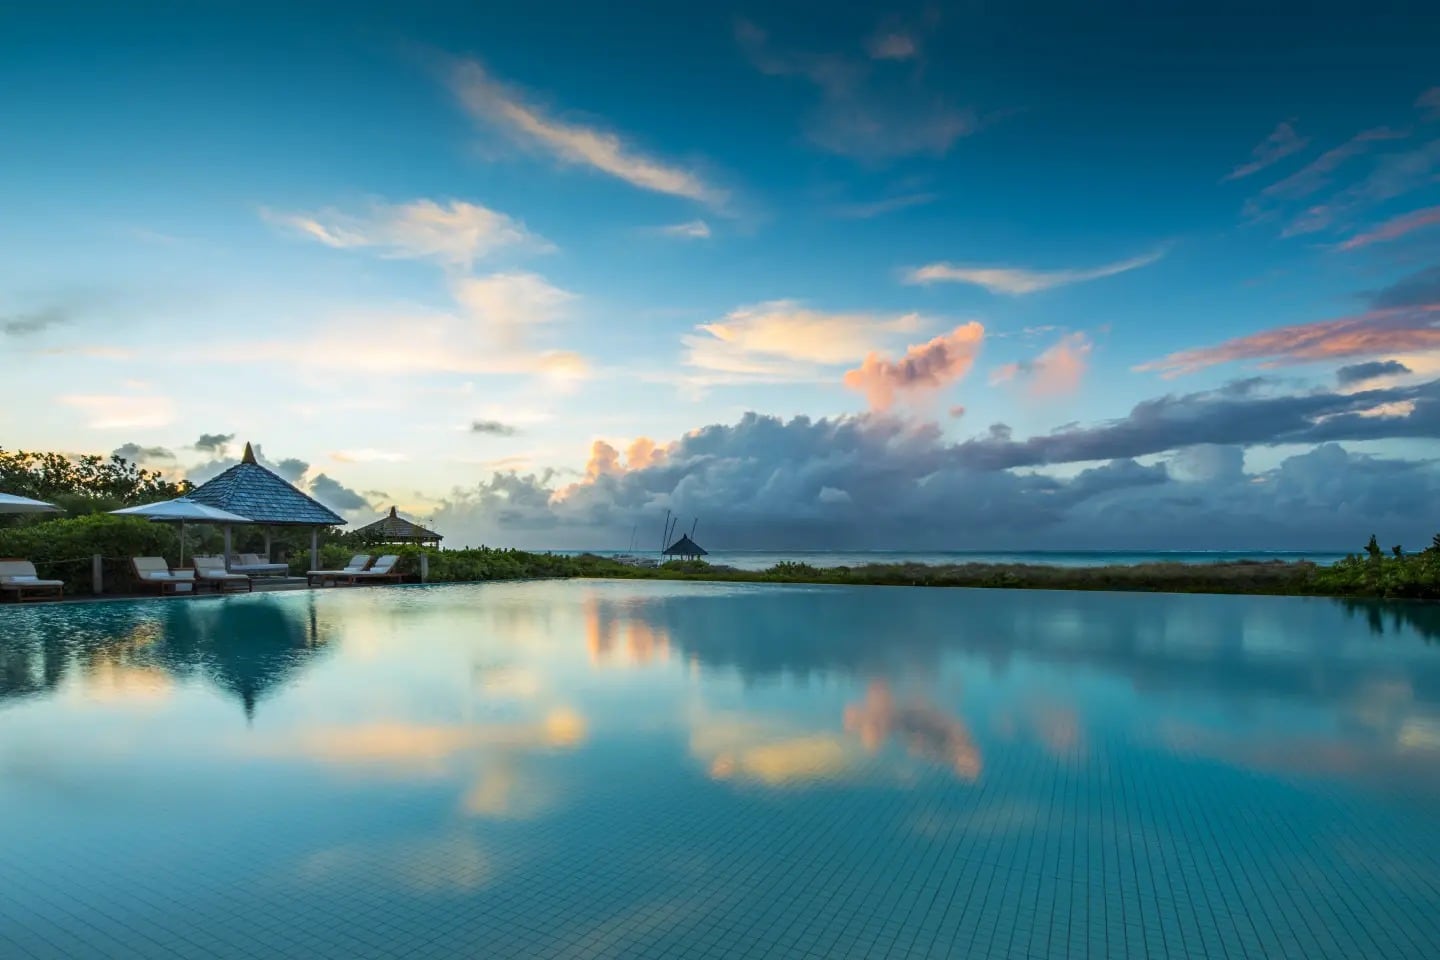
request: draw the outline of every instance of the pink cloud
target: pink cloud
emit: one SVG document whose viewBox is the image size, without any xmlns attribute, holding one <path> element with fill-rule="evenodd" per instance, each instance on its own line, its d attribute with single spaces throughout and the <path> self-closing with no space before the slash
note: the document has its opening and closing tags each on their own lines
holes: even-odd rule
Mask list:
<svg viewBox="0 0 1440 960">
<path fill-rule="evenodd" d="M 1392 309 L 1373 310 L 1363 314 L 1326 321 L 1288 326 L 1226 341 L 1215 346 L 1176 352 L 1156 361 L 1138 366 L 1135 370 L 1158 372 L 1167 378 L 1190 373 L 1218 364 L 1243 360 L 1262 360 L 1269 366 L 1355 357 L 1440 349 L 1440 303 Z"/>
<path fill-rule="evenodd" d="M 1077 390 L 1088 364 L 1088 358 L 1093 346 L 1086 334 L 1077 332 L 1066 336 L 1031 361 L 1001 365 L 992 372 L 990 379 L 992 385 L 1023 379 L 1027 381 L 1029 392 L 1036 397 L 1052 397 L 1072 394 Z"/>
<path fill-rule="evenodd" d="M 1440 206 L 1432 206 L 1393 218 L 1366 232 L 1355 236 L 1340 245 L 1341 250 L 1351 250 L 1367 246 L 1374 243 L 1392 240 L 1417 230 L 1440 224 Z"/>
<path fill-rule="evenodd" d="M 1238 166 L 1223 179 L 1227 181 L 1238 179 L 1251 175 L 1308 146 L 1310 139 L 1297 135 L 1292 120 L 1282 122 L 1262 141 L 1252 151 L 1252 160 Z"/>
<path fill-rule="evenodd" d="M 974 320 L 923 344 L 911 346 L 899 360 L 891 360 L 871 351 L 859 367 L 845 373 L 843 383 L 848 387 L 865 393 L 873 410 L 885 410 L 891 407 L 899 395 L 927 392 L 937 390 L 964 377 L 972 367 L 984 337 L 984 326 Z"/>
</svg>

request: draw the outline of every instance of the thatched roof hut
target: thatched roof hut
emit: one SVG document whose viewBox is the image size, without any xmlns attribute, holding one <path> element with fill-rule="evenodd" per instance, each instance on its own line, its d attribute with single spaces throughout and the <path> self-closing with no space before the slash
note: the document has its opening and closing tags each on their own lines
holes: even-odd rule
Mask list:
<svg viewBox="0 0 1440 960">
<path fill-rule="evenodd" d="M 686 534 L 662 552 L 666 557 L 677 557 L 683 559 L 696 559 L 708 555 L 707 551 L 702 548 Z"/>
<path fill-rule="evenodd" d="M 409 544 L 426 545 L 438 547 L 443 539 L 441 535 L 409 520 L 398 516 L 397 509 L 392 506 L 388 515 L 355 531 L 356 535 L 366 543 L 377 544 Z"/>
</svg>

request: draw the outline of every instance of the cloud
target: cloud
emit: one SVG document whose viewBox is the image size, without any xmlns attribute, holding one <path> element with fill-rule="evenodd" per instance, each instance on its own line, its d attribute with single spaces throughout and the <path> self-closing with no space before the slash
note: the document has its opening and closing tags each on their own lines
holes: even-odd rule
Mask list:
<svg viewBox="0 0 1440 960">
<path fill-rule="evenodd" d="M 1252 150 L 1251 160 L 1236 167 L 1223 179 L 1226 181 L 1238 179 L 1254 174 L 1293 154 L 1302 150 L 1310 143 L 1309 139 L 1299 136 L 1294 129 L 1294 119 L 1280 122 L 1271 133 Z"/>
<path fill-rule="evenodd" d="M 361 494 L 347 487 L 322 472 L 312 480 L 309 486 L 310 493 L 323 504 L 341 513 L 358 511 L 371 508 L 370 502 Z"/>
<path fill-rule="evenodd" d="M 705 239 L 711 237 L 712 233 L 710 226 L 703 220 L 696 219 L 691 221 L 665 226 L 658 228 L 659 234 L 688 239 Z"/>
<path fill-rule="evenodd" d="M 1263 188 L 1258 197 L 1246 203 L 1247 216 L 1261 216 L 1267 204 L 1280 200 L 1296 200 L 1313 194 L 1332 184 L 1334 174 L 1347 163 L 1370 152 L 1376 144 L 1405 138 L 1407 133 L 1386 127 L 1377 127 L 1360 132 L 1344 143 L 1325 152 L 1295 173 Z"/>
<path fill-rule="evenodd" d="M 940 196 L 935 193 L 909 193 L 866 203 L 847 204 L 834 207 L 831 212 L 833 216 L 842 219 L 870 219 L 893 212 L 934 202 Z"/>
<path fill-rule="evenodd" d="M 1134 368 L 1141 372 L 1157 372 L 1166 378 L 1187 374 L 1215 365 L 1244 360 L 1263 360 L 1267 366 L 1293 364 L 1395 353 L 1440 349 L 1440 303 L 1377 310 L 1326 321 L 1282 327 L 1229 340 L 1214 346 L 1180 351 Z"/>
<path fill-rule="evenodd" d="M 1440 495 L 1440 470 L 1434 462 L 1370 457 L 1344 450 L 1337 443 L 1386 439 L 1440 439 L 1440 380 L 1426 384 L 1344 394 L 1322 391 L 1280 395 L 1256 384 L 1147 400 L 1122 417 L 1019 439 L 1002 423 L 958 443 L 945 442 L 940 427 L 885 415 L 788 420 L 748 413 L 737 422 L 700 427 L 665 445 L 663 461 L 634 469 L 620 467 L 618 455 L 603 450 L 589 479 L 560 489 L 556 475 L 502 473 L 447 498 L 434 514 L 434 525 L 461 542 L 580 548 L 627 541 L 635 521 L 659 527 L 666 509 L 701 519 L 701 543 L 709 549 L 776 549 L 1277 548 L 1333 549 L 1363 542 L 1373 528 L 1389 542 L 1423 535 L 1413 527 Z M 1255 445 L 1305 449 L 1271 469 L 1246 474 L 1242 450 Z M 1065 463 L 1085 467 L 1069 477 L 1054 476 L 1049 469 Z"/>
<path fill-rule="evenodd" d="M 298 458 L 284 458 L 272 464 L 266 463 L 273 471 L 290 483 L 298 485 L 310 468 L 310 463 Z M 262 456 L 260 448 L 256 445 L 255 452 L 258 458 Z"/>
<path fill-rule="evenodd" d="M 361 448 L 335 451 L 330 454 L 331 458 L 337 461 L 347 463 L 374 462 L 402 462 L 408 460 L 408 455 L 400 452 L 370 448 Z"/>
<path fill-rule="evenodd" d="M 1395 217 L 1363 233 L 1357 234 L 1340 245 L 1340 250 L 1351 250 L 1361 248 L 1375 243 L 1393 240 L 1415 231 L 1440 224 L 1440 206 L 1432 206 Z"/>
<path fill-rule="evenodd" d="M 73 318 L 69 311 L 56 307 L 51 307 L 33 311 L 6 315 L 0 315 L 0 335 L 15 337 L 31 336 L 71 322 Z"/>
<path fill-rule="evenodd" d="M 567 163 L 587 166 L 645 190 L 691 199 L 720 211 L 728 204 L 729 193 L 709 183 L 698 172 L 648 155 L 615 133 L 593 126 L 557 119 L 531 102 L 519 91 L 494 78 L 476 60 L 458 62 L 450 76 L 451 87 L 471 116 L 517 141 L 541 149 Z"/>
<path fill-rule="evenodd" d="M 870 58 L 878 60 L 910 60 L 918 55 L 918 46 L 914 38 L 906 32 L 886 31 L 875 34 L 867 41 L 866 48 Z"/>
<path fill-rule="evenodd" d="M 1159 249 L 1148 254 L 1094 268 L 1044 271 L 1021 268 L 962 265 L 940 262 L 909 269 L 903 277 L 905 283 L 922 285 L 940 282 L 960 282 L 982 287 L 992 293 L 1016 296 L 1028 294 L 1076 283 L 1086 282 L 1116 275 L 1155 263 L 1165 255 L 1165 249 Z"/>
<path fill-rule="evenodd" d="M 1360 180 L 1321 203 L 1312 205 L 1288 223 L 1281 234 L 1286 237 L 1308 234 L 1334 228 L 1342 228 L 1371 209 L 1382 204 L 1433 184 L 1436 180 L 1435 168 L 1440 164 L 1440 138 L 1411 150 L 1389 154 L 1377 160 L 1371 172 Z"/>
<path fill-rule="evenodd" d="M 846 372 L 842 381 L 846 387 L 865 393 L 872 410 L 888 410 L 897 398 L 937 391 L 963 378 L 972 366 L 984 338 L 984 328 L 980 323 L 972 321 L 925 343 L 909 347 L 901 358 L 893 361 L 874 352 L 868 353 L 860 367 Z"/>
<path fill-rule="evenodd" d="M 480 434 L 499 436 L 513 436 L 518 432 L 515 426 L 496 420 L 476 420 L 471 423 L 470 432 Z"/>
<path fill-rule="evenodd" d="M 1440 119 L 1440 87 L 1435 87 L 1427 90 L 1418 97 L 1415 103 L 1416 108 L 1422 111 L 1424 119 L 1429 120 Z"/>
<path fill-rule="evenodd" d="M 275 473 L 293 485 L 302 486 L 302 481 L 311 466 L 307 461 L 296 458 L 285 458 L 278 461 L 271 461 L 266 455 L 262 444 L 256 443 L 252 445 L 252 451 L 258 464 Z M 234 435 L 228 435 L 225 441 L 210 452 L 217 454 L 215 458 L 191 467 L 186 473 L 186 479 L 198 485 L 214 478 L 239 463 L 238 459 L 223 455 L 227 444 Z"/>
<path fill-rule="evenodd" d="M 774 381 L 817 379 L 822 376 L 817 367 L 838 365 L 858 361 L 874 348 L 878 340 L 919 330 L 925 322 L 919 314 L 830 313 L 814 310 L 795 300 L 775 300 L 736 308 L 719 320 L 697 327 L 697 333 L 681 338 L 686 351 L 684 362 L 687 366 L 743 380 Z"/>
<path fill-rule="evenodd" d="M 804 124 L 810 142 L 829 152 L 872 162 L 916 155 L 944 156 L 959 138 L 975 132 L 980 126 L 973 110 L 957 108 L 925 88 L 925 74 L 912 46 L 909 57 L 884 57 L 879 63 L 837 55 L 777 50 L 763 29 L 743 19 L 736 26 L 737 41 L 754 66 L 766 75 L 803 77 L 820 92 L 820 104 Z M 899 53 L 903 44 L 894 39 L 884 46 L 892 54 Z"/>
<path fill-rule="evenodd" d="M 112 451 L 112 455 L 136 464 L 143 464 L 161 460 L 172 461 L 176 459 L 175 454 L 167 448 L 159 446 L 146 447 L 133 442 L 124 444 Z"/>
<path fill-rule="evenodd" d="M 544 328 L 565 315 L 575 296 L 534 274 L 513 272 L 452 279 L 451 291 L 458 309 L 447 311 L 376 309 L 345 312 L 307 335 L 292 338 L 262 339 L 236 345 L 214 359 L 225 362 L 291 364 L 304 369 L 347 371 L 353 374 L 402 376 L 441 372 L 541 376 L 558 388 L 588 375 L 587 360 L 573 351 L 540 349 L 535 342 Z"/>
<path fill-rule="evenodd" d="M 1036 397 L 1062 396 L 1074 393 L 1078 388 L 1088 363 L 1088 358 L 1093 346 L 1086 334 L 1077 332 L 1067 335 L 1032 361 L 1007 364 L 996 369 L 991 376 L 991 383 L 995 384 L 1020 379 L 1028 381 L 1028 389 Z"/>
<path fill-rule="evenodd" d="M 480 205 L 455 200 L 443 205 L 427 198 L 400 205 L 373 203 L 366 214 L 348 214 L 331 208 L 313 213 L 288 214 L 262 209 L 260 214 L 268 221 L 338 249 L 374 249 L 386 257 L 435 260 L 447 265 L 469 268 L 473 262 L 503 248 L 526 247 L 542 251 L 550 246 L 511 217 Z"/>
<path fill-rule="evenodd" d="M 73 394 L 58 397 L 59 402 L 82 411 L 88 418 L 88 426 L 93 429 L 158 428 L 172 424 L 176 417 L 176 405 L 170 397 L 155 395 L 111 395 Z"/>
<path fill-rule="evenodd" d="M 972 782 L 979 778 L 982 767 L 982 754 L 964 722 L 918 697 L 905 702 L 898 701 L 885 681 L 871 681 L 861 701 L 846 705 L 843 716 L 845 729 L 859 737 L 867 752 L 877 752 L 891 738 L 901 743 L 913 754 L 948 767 L 961 780 Z"/>
<path fill-rule="evenodd" d="M 1335 373 L 1337 382 L 1341 387 L 1385 377 L 1409 374 L 1413 371 L 1403 363 L 1395 360 L 1366 362 L 1342 367 Z"/>
<path fill-rule="evenodd" d="M 197 451 L 214 453 L 223 456 L 227 447 L 234 439 L 236 435 L 234 433 L 226 434 L 201 434 L 193 446 Z"/>
<path fill-rule="evenodd" d="M 1408 307 L 1432 307 L 1440 304 L 1440 264 L 1411 274 L 1372 294 L 1371 303 L 1373 307 L 1384 310 Z"/>
</svg>

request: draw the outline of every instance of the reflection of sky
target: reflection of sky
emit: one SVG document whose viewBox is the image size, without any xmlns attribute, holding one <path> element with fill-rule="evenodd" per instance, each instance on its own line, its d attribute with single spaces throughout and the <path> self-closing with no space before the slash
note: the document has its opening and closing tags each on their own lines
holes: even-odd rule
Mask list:
<svg viewBox="0 0 1440 960">
<path fill-rule="evenodd" d="M 337 910 L 360 890 L 374 890 L 388 911 L 421 910 L 437 898 L 468 903 L 472 936 L 518 922 L 523 901 L 555 938 L 597 931 L 622 955 L 629 936 L 659 943 L 702 925 L 706 910 L 760 910 L 755 878 L 780 870 L 797 898 L 861 896 L 880 865 L 921 861 L 984 890 L 979 865 L 1008 864 L 1015 877 L 1075 875 L 1081 887 L 1125 859 L 1150 862 L 1160 880 L 1113 877 L 1181 903 L 1165 873 L 1176 856 L 1216 869 L 1243 844 L 1251 863 L 1214 880 L 1239 901 L 1260 895 L 1251 883 L 1291 884 L 1319 869 L 1361 901 L 1440 889 L 1440 648 L 1423 640 L 1407 607 L 1375 612 L 1315 600 L 939 590 L 722 587 L 689 584 L 540 582 L 60 607 L 9 612 L 0 657 L 0 867 L 27 867 L 12 908 L 64 925 L 42 894 L 46 883 L 75 887 L 78 901 L 118 888 L 109 905 L 149 911 L 199 907 L 202 891 L 244 887 L 265 911 Z M 1392 916 L 1389 936 L 1420 943 L 1439 932 Z M 369 933 L 400 952 L 392 922 Z M 144 898 L 163 889 L 171 907 Z"/>
</svg>

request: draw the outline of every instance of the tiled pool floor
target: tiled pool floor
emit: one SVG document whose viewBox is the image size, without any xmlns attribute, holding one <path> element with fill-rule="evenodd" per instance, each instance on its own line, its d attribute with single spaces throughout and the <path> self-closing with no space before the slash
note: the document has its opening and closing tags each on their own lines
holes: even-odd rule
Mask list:
<svg viewBox="0 0 1440 960">
<path fill-rule="evenodd" d="M 61 957 L 1221 958 L 1440 957 L 1440 651 L 1430 607 L 1348 608 L 1330 601 L 1259 598 L 558 582 L 240 597 L 205 604 L 123 603 L 0 612 L 0 958 Z"/>
</svg>

